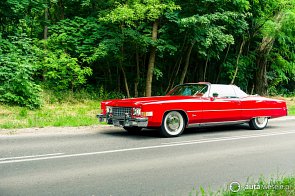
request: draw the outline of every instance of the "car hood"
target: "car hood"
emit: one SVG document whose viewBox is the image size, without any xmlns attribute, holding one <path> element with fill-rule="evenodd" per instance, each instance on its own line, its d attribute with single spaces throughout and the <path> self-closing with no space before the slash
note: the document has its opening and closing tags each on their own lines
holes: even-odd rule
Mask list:
<svg viewBox="0 0 295 196">
<path fill-rule="evenodd" d="M 159 104 L 171 102 L 179 102 L 180 100 L 195 99 L 193 100 L 201 99 L 201 97 L 191 96 L 155 96 L 151 97 L 145 97 L 135 98 L 123 99 L 109 100 L 104 103 L 109 106 L 128 107 L 137 107 L 142 105 L 158 103 L 156 104 Z"/>
</svg>

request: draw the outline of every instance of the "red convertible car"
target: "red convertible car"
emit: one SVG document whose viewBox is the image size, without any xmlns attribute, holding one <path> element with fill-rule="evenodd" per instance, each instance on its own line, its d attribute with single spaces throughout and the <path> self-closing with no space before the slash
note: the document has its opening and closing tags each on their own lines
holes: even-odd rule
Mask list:
<svg viewBox="0 0 295 196">
<path fill-rule="evenodd" d="M 249 123 L 250 128 L 255 129 L 262 129 L 266 127 L 269 119 L 285 116 L 287 115 L 286 101 L 257 96 L 249 95 L 244 92 L 238 87 L 234 85 L 211 84 L 206 82 L 190 83 L 179 85 L 174 88 L 165 96 L 160 96 L 136 98 L 111 100 L 101 102 L 101 107 L 102 113 L 98 115 L 99 120 L 116 126 L 120 126 L 129 132 L 135 132 L 139 131 L 143 128 L 158 128 L 163 136 L 168 137 L 173 137 L 181 135 L 185 128 L 192 127 L 212 126 L 219 125 L 236 124 Z"/>
</svg>

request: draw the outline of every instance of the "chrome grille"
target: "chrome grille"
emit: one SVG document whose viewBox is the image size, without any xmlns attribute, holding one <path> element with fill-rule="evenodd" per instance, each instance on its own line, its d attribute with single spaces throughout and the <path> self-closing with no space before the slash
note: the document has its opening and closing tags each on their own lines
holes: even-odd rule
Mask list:
<svg viewBox="0 0 295 196">
<path fill-rule="evenodd" d="M 120 118 L 124 118 L 126 113 L 130 116 L 131 116 L 131 112 L 132 108 L 130 107 L 113 107 L 112 110 L 113 117 Z"/>
</svg>

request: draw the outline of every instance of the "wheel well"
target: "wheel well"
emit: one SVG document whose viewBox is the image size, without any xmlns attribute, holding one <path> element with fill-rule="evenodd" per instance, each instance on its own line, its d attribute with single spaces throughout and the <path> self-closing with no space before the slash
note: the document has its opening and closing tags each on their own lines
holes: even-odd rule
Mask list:
<svg viewBox="0 0 295 196">
<path fill-rule="evenodd" d="M 164 119 L 164 118 L 168 112 L 175 111 L 179 112 L 183 117 L 185 121 L 185 127 L 187 127 L 188 123 L 188 117 L 185 111 L 181 110 L 168 110 L 170 111 L 165 111 L 164 116 L 163 114 L 162 123 Z"/>
</svg>

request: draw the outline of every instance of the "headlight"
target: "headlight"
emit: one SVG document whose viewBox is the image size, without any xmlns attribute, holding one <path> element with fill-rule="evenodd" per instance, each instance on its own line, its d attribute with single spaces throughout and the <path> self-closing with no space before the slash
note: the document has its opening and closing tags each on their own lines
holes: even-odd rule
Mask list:
<svg viewBox="0 0 295 196">
<path fill-rule="evenodd" d="M 106 112 L 108 113 L 112 113 L 112 107 L 110 106 L 106 106 Z"/>
<path fill-rule="evenodd" d="M 133 108 L 133 116 L 140 116 L 141 114 L 141 108 Z"/>
</svg>

